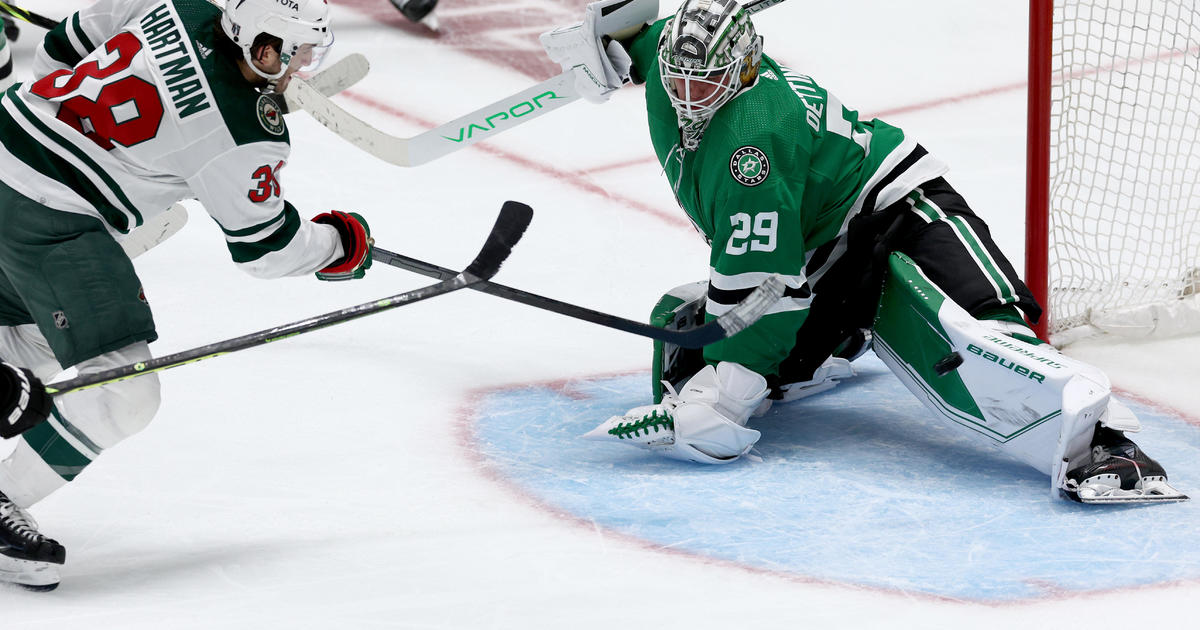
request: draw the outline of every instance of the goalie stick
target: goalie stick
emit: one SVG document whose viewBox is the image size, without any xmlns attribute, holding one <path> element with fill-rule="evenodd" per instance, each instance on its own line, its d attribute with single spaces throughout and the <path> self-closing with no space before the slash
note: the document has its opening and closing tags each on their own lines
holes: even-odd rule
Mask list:
<svg viewBox="0 0 1200 630">
<path fill-rule="evenodd" d="M 774 274 L 734 308 L 716 319 L 696 328 L 681 331 L 666 329 L 578 306 L 487 281 L 471 285 L 473 289 L 502 298 L 640 336 L 678 345 L 687 348 L 699 348 L 734 335 L 757 321 L 781 296 L 785 288 L 781 279 Z M 411 271 L 433 278 L 446 279 L 455 275 L 452 270 L 375 247 L 372 256 L 375 261 Z"/>
<path fill-rule="evenodd" d="M 479 253 L 465 270 L 437 283 L 381 299 L 287 324 L 146 361 L 46 385 L 45 392 L 51 397 L 125 380 L 223 355 L 321 329 L 454 291 L 483 282 L 494 275 L 523 234 L 532 217 L 532 209 L 526 205 L 512 200 L 503 204 L 496 222 Z"/>
<path fill-rule="evenodd" d="M 435 128 L 411 137 L 399 137 L 384 132 L 348 112 L 303 80 L 293 78 L 284 95 L 290 104 L 301 107 L 332 132 L 377 158 L 396 166 L 409 167 L 422 165 L 558 109 L 581 98 L 574 88 L 574 71 L 567 71 Z M 605 18 L 609 20 L 601 32 L 615 33 L 637 25 L 640 13 L 624 14 L 618 10 Z M 752 15 L 785 0 L 751 0 L 742 5 Z"/>
</svg>

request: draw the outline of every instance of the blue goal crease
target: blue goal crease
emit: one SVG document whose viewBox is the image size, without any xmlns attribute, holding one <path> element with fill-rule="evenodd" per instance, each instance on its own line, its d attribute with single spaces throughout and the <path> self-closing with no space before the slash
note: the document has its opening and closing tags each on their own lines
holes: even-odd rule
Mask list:
<svg viewBox="0 0 1200 630">
<path fill-rule="evenodd" d="M 930 415 L 874 356 L 855 362 L 861 375 L 824 394 L 775 408 L 750 424 L 764 433 L 755 451 L 760 458 L 714 467 L 669 460 L 627 445 L 590 442 L 579 437 L 606 418 L 649 401 L 649 378 L 643 373 L 572 383 L 573 397 L 542 387 L 497 391 L 486 396 L 476 405 L 473 430 L 477 448 L 495 470 L 545 503 L 602 526 L 662 546 L 769 571 L 826 581 L 960 599 L 1000 602 L 1200 579 L 1200 509 L 1195 502 L 1132 507 L 1082 505 L 1050 499 L 1048 478 L 1021 463 L 978 445 L 957 428 Z M 1200 480 L 1200 429 L 1176 417 L 1130 402 L 1147 429 L 1137 435 L 1138 444 L 1161 463 L 1184 493 Z"/>
</svg>

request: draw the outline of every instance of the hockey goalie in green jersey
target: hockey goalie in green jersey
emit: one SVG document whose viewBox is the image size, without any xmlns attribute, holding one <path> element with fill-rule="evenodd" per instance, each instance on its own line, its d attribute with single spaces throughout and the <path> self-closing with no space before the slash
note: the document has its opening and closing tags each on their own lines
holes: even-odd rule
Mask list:
<svg viewBox="0 0 1200 630">
<path fill-rule="evenodd" d="M 98 0 L 58 24 L 37 48 L 32 81 L 10 87 L 0 97 L 0 360 L 0 436 L 20 435 L 14 449 L 0 464 L 0 580 L 42 590 L 56 587 L 65 547 L 40 533 L 25 509 L 71 481 L 101 453 L 146 426 L 159 407 L 159 382 L 154 374 L 48 399 L 41 384 L 73 366 L 82 376 L 151 359 L 148 343 L 157 337 L 149 303 L 122 243 L 181 199 L 197 198 L 220 228 L 233 263 L 255 277 L 270 278 L 315 273 L 320 280 L 360 278 L 370 261 L 371 241 L 366 223 L 356 214 L 332 210 L 305 221 L 282 194 L 281 175 L 290 151 L 288 129 L 272 92 L 282 91 L 295 71 L 314 66 L 333 39 L 326 0 L 231 0 L 223 10 L 205 0 Z"/>
<path fill-rule="evenodd" d="M 1049 475 L 1053 494 L 1093 503 L 1187 499 L 1167 484 L 1165 471 L 1124 435 L 1141 427 L 1130 410 L 1111 397 L 1108 379 L 1095 368 L 1070 359 L 1038 340 L 1025 321 L 1038 321 L 1042 310 L 992 239 L 987 226 L 944 178 L 948 167 L 900 129 L 879 120 L 864 120 L 808 75 L 782 66 L 767 55 L 746 8 L 737 0 L 688 0 L 669 18 L 616 33 L 598 32 L 597 23 L 614 23 L 617 12 L 657 15 L 649 0 L 604 0 L 587 5 L 582 23 L 543 34 L 542 43 L 553 60 L 576 73 L 575 88 L 588 101 L 601 102 L 625 83 L 644 83 L 650 140 L 678 203 L 710 245 L 708 280 L 670 290 L 653 310 L 652 322 L 677 328 L 698 324 L 728 311 L 770 275 L 780 275 L 788 287 L 782 299 L 756 323 L 732 337 L 693 352 L 658 342 L 654 357 L 655 401 L 604 421 L 586 437 L 634 445 L 668 457 L 711 464 L 727 464 L 744 456 L 762 436 L 746 424 L 774 401 L 789 401 L 822 391 L 853 375 L 850 361 L 871 348 L 930 410 Z"/>
</svg>

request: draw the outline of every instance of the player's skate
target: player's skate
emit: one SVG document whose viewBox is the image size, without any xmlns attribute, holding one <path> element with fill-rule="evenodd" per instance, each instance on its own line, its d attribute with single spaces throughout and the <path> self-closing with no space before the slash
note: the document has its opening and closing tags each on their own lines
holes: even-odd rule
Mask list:
<svg viewBox="0 0 1200 630">
<path fill-rule="evenodd" d="M 392 4 L 407 18 L 415 23 L 423 23 L 434 31 L 438 30 L 438 24 L 437 17 L 434 11 L 437 5 L 437 0 L 391 0 Z"/>
<path fill-rule="evenodd" d="M 59 543 L 40 534 L 33 518 L 0 491 L 0 581 L 15 584 L 31 590 L 50 591 L 59 585 L 59 566 L 65 562 L 65 548 Z"/>
<path fill-rule="evenodd" d="M 1064 492 L 1072 499 L 1086 503 L 1123 503 L 1177 501 L 1184 501 L 1190 498 L 1168 485 L 1166 473 L 1160 464 L 1149 457 L 1120 431 L 1097 425 L 1092 442 L 1090 461 L 1067 472 Z"/>
</svg>

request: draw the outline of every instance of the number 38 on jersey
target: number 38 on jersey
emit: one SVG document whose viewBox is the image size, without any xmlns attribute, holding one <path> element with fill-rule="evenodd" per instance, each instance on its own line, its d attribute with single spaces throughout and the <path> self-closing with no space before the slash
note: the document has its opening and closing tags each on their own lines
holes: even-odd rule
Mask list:
<svg viewBox="0 0 1200 630">
<path fill-rule="evenodd" d="M 99 59 L 81 64 L 73 70 L 64 69 L 51 73 L 32 84 L 29 90 L 37 96 L 61 103 L 57 118 L 75 129 L 106 150 L 111 150 L 116 143 L 127 148 L 157 136 L 164 111 L 157 89 L 152 83 L 136 76 L 114 77 L 130 67 L 135 57 L 142 49 L 142 42 L 131 33 L 123 31 L 104 44 L 105 54 Z"/>
</svg>

